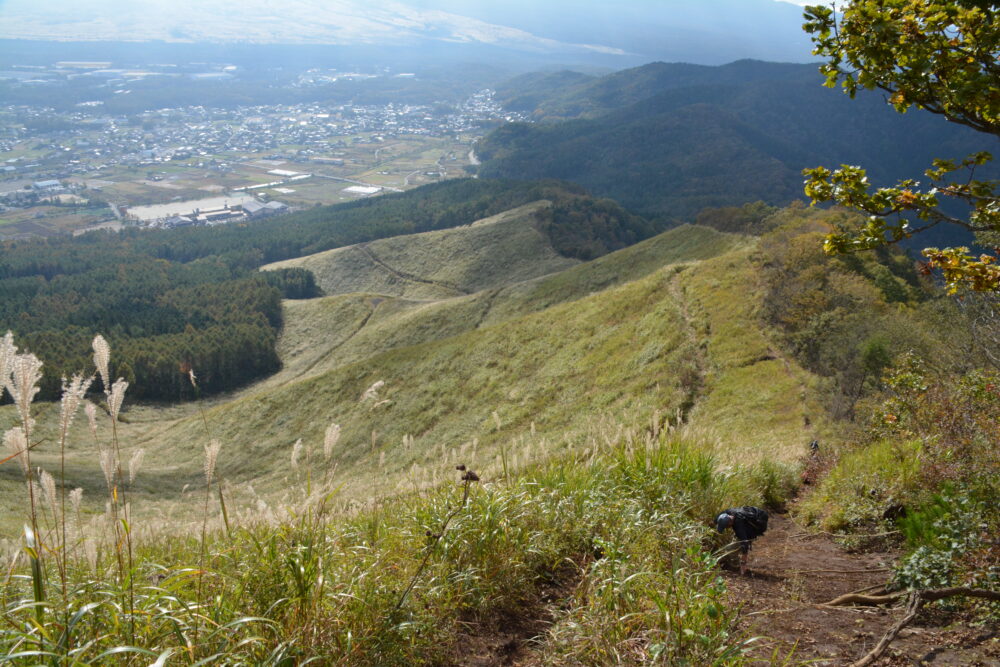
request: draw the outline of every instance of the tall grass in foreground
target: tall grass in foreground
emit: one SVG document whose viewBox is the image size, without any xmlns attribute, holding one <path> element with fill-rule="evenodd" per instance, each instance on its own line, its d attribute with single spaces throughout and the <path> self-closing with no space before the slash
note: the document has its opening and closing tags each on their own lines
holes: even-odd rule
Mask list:
<svg viewBox="0 0 1000 667">
<path fill-rule="evenodd" d="M 580 454 L 521 469 L 500 479 L 459 480 L 334 517 L 331 512 L 332 488 L 307 480 L 299 490 L 300 502 L 278 519 L 235 510 L 228 530 L 160 532 L 134 543 L 127 558 L 125 540 L 136 534 L 125 503 L 112 528 L 98 522 L 73 538 L 100 546 L 80 552 L 51 537 L 65 530 L 66 512 L 55 516 L 48 530 L 35 531 L 36 541 L 10 563 L 0 591 L 0 663 L 61 665 L 140 664 L 376 665 L 459 664 L 467 661 L 465 638 L 481 629 L 538 617 L 544 595 L 562 597 L 561 609 L 539 642 L 547 664 L 742 664 L 746 639 L 732 632 L 737 611 L 728 605 L 711 549 L 716 543 L 707 521 L 719 507 L 751 502 L 774 492 L 774 475 L 721 473 L 713 458 L 666 432 L 634 439 L 626 435 Z M 50 567 L 34 567 L 48 554 L 59 554 L 64 595 L 45 597 L 36 591 L 54 578 Z M 206 443 L 206 516 L 219 445 Z M 324 443 L 324 458 L 331 456 L 340 430 L 331 425 Z M 123 482 L 119 455 L 111 469 L 112 482 Z M 113 513 L 117 487 L 110 482 Z"/>
</svg>

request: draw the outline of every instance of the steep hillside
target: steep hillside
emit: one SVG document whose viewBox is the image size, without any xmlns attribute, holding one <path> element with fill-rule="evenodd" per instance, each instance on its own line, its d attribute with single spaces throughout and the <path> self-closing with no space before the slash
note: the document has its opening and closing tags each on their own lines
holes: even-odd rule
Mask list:
<svg viewBox="0 0 1000 667">
<path fill-rule="evenodd" d="M 256 491 L 272 495 L 285 488 L 292 443 L 300 437 L 316 457 L 326 427 L 333 421 L 343 426 L 331 473 L 345 498 L 363 498 L 432 483 L 436 460 L 462 452 L 481 469 L 492 471 L 558 455 L 621 428 L 660 427 L 703 414 L 686 426 L 709 446 L 739 437 L 748 439 L 738 448 L 726 448 L 727 456 L 753 460 L 765 446 L 769 456 L 793 461 L 803 441 L 823 427 L 822 410 L 804 389 L 809 381 L 793 363 L 774 361 L 754 319 L 752 248 L 745 240 L 697 227 L 684 227 L 566 271 L 505 287 L 429 303 L 371 295 L 343 295 L 287 304 L 279 350 L 286 365 L 281 373 L 228 399 L 214 399 L 201 415 L 196 405 L 169 408 L 135 407 L 121 428 L 122 438 L 148 452 L 139 493 L 171 498 L 200 475 L 201 450 L 177 445 L 221 436 L 232 456 L 221 459 L 220 471 L 241 498 Z M 728 391 L 747 386 L 768 388 L 758 394 L 755 407 L 771 416 L 754 422 L 725 400 Z M 73 455 L 72 484 L 96 491 L 102 476 L 95 463 Z M 747 343 L 732 353 L 725 337 L 737 332 Z M 704 278 L 706 268 L 728 272 L 724 282 Z M 53 429 L 54 407 L 43 410 L 38 421 Z M 361 399 L 367 388 L 384 382 L 371 400 Z M 815 415 L 812 428 L 804 425 L 805 412 Z M 406 237 L 418 249 L 421 239 Z M 41 465 L 52 464 L 40 453 Z"/>
<path fill-rule="evenodd" d="M 979 371 L 955 304 L 936 295 L 901 253 L 829 258 L 818 240 L 849 214 L 796 207 L 776 211 L 757 206 L 756 238 L 686 225 L 591 261 L 517 283 L 487 262 L 459 274 L 492 288 L 430 301 L 359 292 L 284 303 L 280 373 L 238 393 L 187 404 L 133 407 L 115 430 L 99 410 L 93 428 L 79 417 L 63 447 L 58 404 L 38 403 L 32 409 L 30 467 L 14 430 L 4 436 L 11 455 L 0 468 L 3 535 L 20 535 L 22 520 L 37 524 L 46 550 L 25 549 L 21 539 L 0 539 L 0 553 L 19 576 L 7 581 L 0 651 L 20 650 L 38 618 L 30 601 L 49 592 L 42 619 L 57 623 L 75 608 L 74 636 L 94 639 L 71 650 L 96 665 L 126 644 L 165 657 L 183 651 L 203 659 L 275 665 L 312 659 L 331 664 L 499 664 L 511 658 L 561 665 L 613 664 L 626 650 L 645 662 L 742 664 L 857 655 L 857 647 L 840 639 L 855 630 L 856 610 L 843 617 L 828 598 L 891 576 L 879 558 L 845 556 L 829 537 L 808 542 L 786 515 L 776 515 L 746 578 L 725 573 L 724 537 L 705 524 L 722 507 L 751 504 L 782 508 L 799 480 L 813 481 L 825 465 L 833 469 L 798 510 L 832 530 L 866 529 L 860 540 L 905 535 L 909 552 L 894 575 L 909 585 L 995 585 L 995 520 L 983 512 L 995 504 L 997 378 Z M 391 239 L 398 263 L 421 269 L 434 245 L 455 249 L 483 230 L 506 233 L 517 248 L 524 228 L 524 212 L 441 235 Z M 740 615 L 740 592 L 765 598 L 753 607 L 772 616 Z M 823 573 L 822 587 L 805 596 L 799 574 Z M 862 430 L 837 417 L 855 414 L 869 424 L 860 446 L 848 444 Z M 50 472 L 26 488 L 23 476 L 33 465 Z M 836 643 L 795 649 L 803 634 Z M 46 634 L 33 641 L 57 653 L 68 650 Z M 149 621 L 130 626 L 123 610 L 134 608 Z M 786 614 L 826 602 L 806 619 Z M 58 483 L 74 489 L 62 511 Z M 16 409 L 4 405 L 0 419 L 14 424 Z M 944 631 L 914 648 L 922 656 Z M 211 605 L 211 625 L 195 610 Z M 934 360 L 936 379 L 917 356 Z M 990 650 L 976 639 L 973 654 Z"/>
<path fill-rule="evenodd" d="M 755 85 L 771 81 L 801 84 L 816 84 L 816 67 L 811 65 L 740 60 L 716 67 L 679 62 L 655 62 L 597 77 L 591 77 L 571 72 L 526 74 L 516 77 L 498 88 L 498 98 L 506 104 L 517 105 L 518 110 L 531 112 L 537 120 L 551 120 L 596 117 L 669 92 L 688 88 Z M 533 100 L 534 106 L 526 106 Z"/>
<path fill-rule="evenodd" d="M 689 220 L 703 207 L 737 205 L 758 199 L 779 206 L 801 197 L 801 169 L 818 165 L 863 164 L 874 182 L 920 177 L 936 156 L 960 157 L 984 147 L 974 132 L 926 114 L 899 115 L 877 94 L 860 93 L 853 102 L 839 90 L 826 89 L 814 67 L 745 61 L 719 68 L 655 64 L 559 89 L 535 111 L 540 118 L 575 118 L 567 121 L 505 125 L 477 144 L 481 175 L 523 178 L 554 177 L 582 184 L 598 195 L 611 197 L 640 213 L 660 219 Z"/>
<path fill-rule="evenodd" d="M 0 243 L 0 274 L 5 284 L 0 293 L 0 331 L 11 330 L 25 345 L 46 360 L 40 394 L 46 400 L 60 397 L 61 378 L 89 365 L 91 339 L 102 332 L 118 351 L 113 373 L 132 382 L 135 396 L 148 400 L 173 401 L 192 399 L 194 394 L 177 367 L 192 366 L 200 369 L 202 395 L 234 390 L 275 371 L 281 365 L 273 346 L 282 322 L 280 298 L 307 298 L 317 295 L 313 275 L 300 269 L 257 272 L 262 264 L 396 236 L 459 227 L 536 201 L 551 201 L 551 207 L 537 210 L 534 236 L 524 243 L 549 244 L 548 254 L 589 260 L 651 236 L 659 228 L 608 200 L 595 200 L 579 187 L 563 183 L 458 179 L 399 193 L 332 206 L 320 207 L 254 223 L 163 230 L 127 229 L 120 233 Z M 440 271 L 464 257 L 465 247 L 457 248 L 458 256 L 438 257 Z M 492 260 L 486 253 L 478 259 L 487 266 Z"/>
<path fill-rule="evenodd" d="M 552 202 L 544 201 L 525 205 L 473 223 L 469 226 L 420 234 L 409 237 L 396 237 L 348 247 L 264 266 L 263 270 L 300 268 L 312 271 L 325 294 L 343 294 L 361 292 L 418 299 L 437 299 L 466 294 L 525 280 L 573 266 L 579 261 L 561 256 L 553 247 L 550 239 L 537 229 L 537 214 L 552 207 Z"/>
</svg>

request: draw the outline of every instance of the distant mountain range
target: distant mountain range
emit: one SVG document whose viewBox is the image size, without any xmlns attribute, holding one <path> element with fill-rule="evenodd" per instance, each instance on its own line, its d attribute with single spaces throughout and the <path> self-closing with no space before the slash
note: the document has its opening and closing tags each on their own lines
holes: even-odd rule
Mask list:
<svg viewBox="0 0 1000 667">
<path fill-rule="evenodd" d="M 26 0 L 5 0 L 0 7 L 0 38 L 30 40 L 274 44 L 315 44 L 398 47 L 495 47 L 510 51 L 625 67 L 656 58 L 718 64 L 744 57 L 799 61 L 809 60 L 809 43 L 801 29 L 801 9 L 775 0 L 714 0 L 710 3 L 684 0 L 634 0 L 614 4 L 593 0 L 535 2 L 528 0 L 497 2 L 470 2 L 466 0 L 421 0 L 366 2 L 359 0 L 286 0 L 279 4 L 258 0 L 178 0 L 168 3 L 134 2 L 123 0 L 52 0 L 43 4 Z"/>
<path fill-rule="evenodd" d="M 802 197 L 802 168 L 823 165 L 857 164 L 868 168 L 873 184 L 922 176 L 934 157 L 960 157 L 983 148 L 982 135 L 925 112 L 897 114 L 878 93 L 861 94 L 853 101 L 840 91 L 825 88 L 814 65 L 779 64 L 743 60 L 720 67 L 656 63 L 598 78 L 567 72 L 520 76 L 499 90 L 504 103 L 532 113 L 543 122 L 502 126 L 480 142 L 476 152 L 483 161 L 480 175 L 525 178 L 559 178 L 582 184 L 597 195 L 614 198 L 637 213 L 663 220 L 691 220 L 704 207 L 736 205 L 755 200 L 781 205 Z"/>
</svg>

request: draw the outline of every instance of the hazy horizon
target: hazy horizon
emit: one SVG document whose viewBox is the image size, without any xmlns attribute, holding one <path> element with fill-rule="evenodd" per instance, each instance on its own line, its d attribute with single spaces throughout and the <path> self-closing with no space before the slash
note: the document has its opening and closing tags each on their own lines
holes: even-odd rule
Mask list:
<svg viewBox="0 0 1000 667">
<path fill-rule="evenodd" d="M 300 44 L 353 46 L 383 46 L 392 48 L 491 47 L 518 53 L 618 68 L 655 60 L 719 64 L 743 58 L 796 62 L 812 61 L 809 42 L 801 30 L 801 0 L 716 0 L 708 3 L 689 0 L 633 0 L 613 5 L 597 0 L 554 0 L 540 5 L 532 0 L 484 1 L 452 0 L 327 0 L 289 0 L 278 7 L 264 0 L 182 0 L 136 3 L 119 0 L 54 0 L 42 6 L 31 0 L 0 0 L 0 38 L 49 41 L 140 42 L 243 44 Z"/>
</svg>

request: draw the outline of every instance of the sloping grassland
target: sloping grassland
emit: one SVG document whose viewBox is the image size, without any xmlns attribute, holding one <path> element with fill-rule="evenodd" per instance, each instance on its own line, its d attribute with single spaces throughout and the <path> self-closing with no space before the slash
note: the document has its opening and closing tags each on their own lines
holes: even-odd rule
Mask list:
<svg viewBox="0 0 1000 667">
<path fill-rule="evenodd" d="M 776 460 L 793 460 L 823 422 L 819 406 L 810 403 L 809 376 L 792 361 L 776 357 L 757 321 L 752 240 L 689 225 L 565 271 L 506 286 L 504 273 L 476 280 L 491 287 L 473 294 L 427 302 L 369 293 L 340 295 L 286 303 L 286 326 L 279 345 L 285 368 L 277 375 L 235 395 L 207 400 L 198 406 L 134 407 L 121 433 L 129 447 L 147 449 L 137 491 L 158 498 L 177 498 L 185 484 L 196 484 L 200 474 L 203 442 L 214 436 L 225 443 L 218 470 L 231 485 L 267 495 L 278 492 L 305 469 L 292 470 L 289 462 L 295 440 L 303 440 L 302 464 L 314 474 L 332 475 L 340 484 L 341 497 L 361 499 L 435 484 L 437 468 L 460 454 L 488 475 L 595 445 L 622 429 L 679 427 L 734 460 L 753 461 L 765 453 Z M 71 484 L 98 491 L 102 480 L 82 425 L 78 424 Z M 342 434 L 331 460 L 319 463 L 325 429 L 333 422 L 342 425 Z M 421 253 L 428 247 L 418 234 L 405 239 Z M 373 398 L 362 400 L 364 392 L 377 382 L 384 383 Z M 498 225 L 464 228 L 466 233 L 504 228 Z"/>
</svg>

